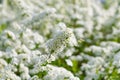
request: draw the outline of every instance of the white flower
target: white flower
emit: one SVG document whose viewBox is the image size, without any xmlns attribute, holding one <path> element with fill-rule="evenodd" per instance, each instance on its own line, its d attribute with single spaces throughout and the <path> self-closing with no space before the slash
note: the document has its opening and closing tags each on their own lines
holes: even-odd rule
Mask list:
<svg viewBox="0 0 120 80">
<path fill-rule="evenodd" d="M 55 36 L 46 43 L 47 51 L 49 53 L 58 53 L 62 51 L 67 43 L 69 42 L 69 40 L 73 33 L 72 32 L 68 27 L 66 30 L 63 30 L 57 33 L 56 36 Z"/>
<path fill-rule="evenodd" d="M 15 13 L 19 12 L 22 13 L 22 16 L 31 16 L 29 15 L 33 12 L 31 12 L 29 7 L 26 5 L 28 5 L 27 2 L 26 2 L 22 0 L 11 0 L 13 1 L 9 0 L 12 5 L 12 8 L 17 12 Z M 29 4 L 29 6 L 30 6 L 30 5 Z M 15 7 L 14 8 L 14 6 L 15 6 Z"/>
<path fill-rule="evenodd" d="M 35 23 L 40 22 L 40 20 L 44 19 L 46 17 L 50 14 L 55 13 L 56 9 L 55 11 L 55 8 L 49 8 L 51 9 L 46 9 L 46 10 L 40 13 L 36 14 L 35 14 L 31 17 L 28 18 L 22 21 L 21 24 L 23 24 L 25 26 L 35 25 Z"/>
<path fill-rule="evenodd" d="M 6 61 L 4 59 L 0 59 L 0 70 L 6 66 L 8 65 Z"/>
<path fill-rule="evenodd" d="M 66 59 L 66 61 L 67 65 L 72 66 L 73 66 L 73 64 L 71 60 L 70 59 Z"/>
<path fill-rule="evenodd" d="M 3 39 L 8 39 L 15 40 L 16 38 L 15 34 L 13 34 L 15 33 L 9 30 L 5 30 L 3 34 Z"/>
<path fill-rule="evenodd" d="M 22 80 L 29 80 L 30 76 L 30 75 L 26 73 L 22 73 L 20 77 L 21 77 Z"/>
<path fill-rule="evenodd" d="M 15 73 L 9 70 L 3 69 L 5 70 L 1 70 L 0 73 L 0 77 L 1 75 L 0 79 L 3 80 L 8 80 L 6 79 L 10 80 L 8 79 L 16 80 L 20 80 L 22 79 L 15 74 L 13 74 Z"/>
<path fill-rule="evenodd" d="M 50 69 L 47 74 L 44 78 L 44 80 L 49 80 L 47 79 L 52 80 L 65 80 L 63 79 L 72 80 L 79 80 L 79 78 L 73 76 L 73 74 L 65 69 L 61 67 L 56 67 L 51 65 L 47 65 Z M 56 72 L 57 72 L 57 73 L 56 74 Z"/>
</svg>

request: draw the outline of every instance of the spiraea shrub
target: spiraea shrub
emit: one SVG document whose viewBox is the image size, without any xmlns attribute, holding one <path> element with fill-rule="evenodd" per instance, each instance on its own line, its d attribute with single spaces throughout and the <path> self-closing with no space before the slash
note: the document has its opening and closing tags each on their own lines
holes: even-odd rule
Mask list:
<svg viewBox="0 0 120 80">
<path fill-rule="evenodd" d="M 120 78 L 120 0 L 0 0 L 0 80 L 119 80 Z"/>
</svg>

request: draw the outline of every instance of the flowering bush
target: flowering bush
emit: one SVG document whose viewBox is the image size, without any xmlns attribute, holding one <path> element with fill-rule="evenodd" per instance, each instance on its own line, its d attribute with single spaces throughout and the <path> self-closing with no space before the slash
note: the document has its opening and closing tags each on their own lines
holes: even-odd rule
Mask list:
<svg viewBox="0 0 120 80">
<path fill-rule="evenodd" d="M 120 1 L 118 0 L 60 0 L 0 0 L 0 80 L 119 80 L 120 78 L 120 34 Z"/>
</svg>

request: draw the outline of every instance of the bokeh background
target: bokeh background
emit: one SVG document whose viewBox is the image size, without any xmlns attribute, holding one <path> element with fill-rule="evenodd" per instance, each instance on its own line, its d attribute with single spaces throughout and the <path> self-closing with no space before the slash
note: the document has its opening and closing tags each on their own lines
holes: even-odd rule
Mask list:
<svg viewBox="0 0 120 80">
<path fill-rule="evenodd" d="M 120 0 L 0 0 L 0 80 L 119 80 L 120 78 Z M 60 44 L 59 41 L 65 39 L 64 35 L 69 33 L 67 32 L 63 33 L 64 36 L 55 38 L 62 35 L 62 31 L 66 30 L 66 28 L 72 29 L 72 34 L 74 35 L 69 41 L 65 41 L 65 45 Z M 43 44 L 51 46 L 48 48 L 52 48 L 51 52 L 47 53 Z M 55 40 L 59 42 L 51 43 Z M 56 34 L 60 34 L 57 37 Z M 61 48 L 55 48 L 59 46 Z M 56 51 L 56 53 L 53 52 Z"/>
</svg>

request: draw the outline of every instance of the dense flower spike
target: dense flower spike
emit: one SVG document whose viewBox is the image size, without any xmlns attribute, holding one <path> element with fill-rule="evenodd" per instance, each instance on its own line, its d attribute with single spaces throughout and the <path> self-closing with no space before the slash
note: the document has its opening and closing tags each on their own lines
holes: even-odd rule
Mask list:
<svg viewBox="0 0 120 80">
<path fill-rule="evenodd" d="M 48 50 L 46 51 L 52 54 L 53 53 L 58 53 L 62 51 L 67 43 L 69 42 L 69 40 L 73 33 L 72 33 L 71 29 L 67 28 L 64 30 L 60 31 L 55 35 L 57 36 L 55 36 L 46 43 L 47 48 Z"/>
</svg>

